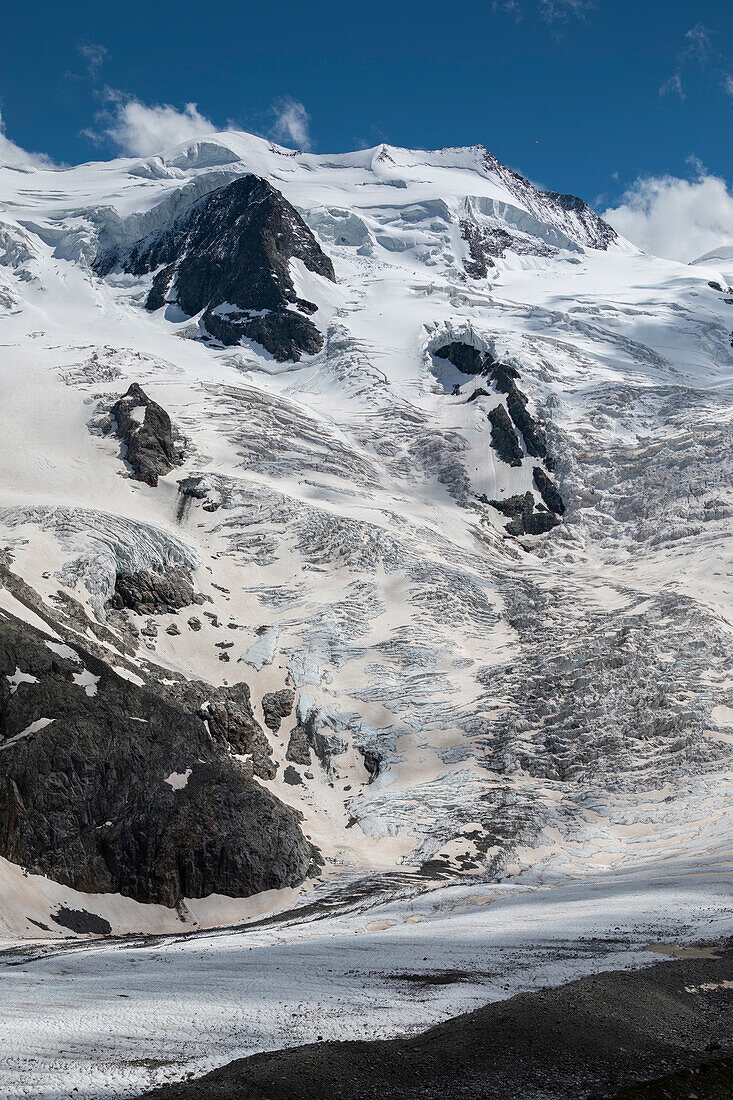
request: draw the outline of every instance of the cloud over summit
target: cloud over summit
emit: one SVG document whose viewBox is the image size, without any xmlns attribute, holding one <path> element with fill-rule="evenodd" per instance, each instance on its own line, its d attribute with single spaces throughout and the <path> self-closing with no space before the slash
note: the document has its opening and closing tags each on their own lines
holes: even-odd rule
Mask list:
<svg viewBox="0 0 733 1100">
<path fill-rule="evenodd" d="M 162 150 L 215 132 L 218 128 L 212 121 L 200 113 L 195 102 L 187 103 L 181 111 L 168 104 L 148 106 L 139 100 L 112 89 L 106 89 L 105 95 L 113 110 L 103 113 L 104 127 L 96 136 L 109 138 L 124 155 L 144 157 L 154 155 Z"/>
</svg>

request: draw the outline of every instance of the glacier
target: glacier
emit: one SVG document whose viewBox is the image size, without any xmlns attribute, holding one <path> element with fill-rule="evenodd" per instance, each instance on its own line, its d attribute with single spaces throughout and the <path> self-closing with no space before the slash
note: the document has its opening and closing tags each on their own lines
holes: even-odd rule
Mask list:
<svg viewBox="0 0 733 1100">
<path fill-rule="evenodd" d="M 2 438 L 0 612 L 92 653 L 134 684 L 205 682 L 215 692 L 245 681 L 275 772 L 253 779 L 301 816 L 303 834 L 324 860 L 315 877 L 262 895 L 182 898 L 177 908 L 73 888 L 49 875 L 0 859 L 0 936 L 9 950 L 73 950 L 85 935 L 52 919 L 63 909 L 95 913 L 115 935 L 166 935 L 165 959 L 223 945 L 261 952 L 269 934 L 246 923 L 287 911 L 277 951 L 307 951 L 309 905 L 335 911 L 314 937 L 366 936 L 373 950 L 437 951 L 457 966 L 445 926 L 456 903 L 469 941 L 494 928 L 488 893 L 529 921 L 557 889 L 572 898 L 574 935 L 643 931 L 642 940 L 696 937 L 710 913 L 720 933 L 730 926 L 733 766 L 732 554 L 733 264 L 724 248 L 688 266 L 643 254 L 577 199 L 538 190 L 481 147 L 420 151 L 385 146 L 337 156 L 295 152 L 250 135 L 227 131 L 150 157 L 22 171 L 0 166 L 0 336 L 5 418 Z M 334 280 L 294 257 L 286 267 L 293 294 L 281 314 L 307 306 L 321 348 L 284 360 L 250 337 L 222 344 L 201 313 L 184 314 L 172 289 L 159 303 L 149 298 L 160 270 L 98 262 L 165 234 L 243 176 L 259 176 L 283 196 L 333 265 Z M 112 407 L 134 382 L 168 413 L 179 438 L 183 463 L 150 485 L 134 479 L 113 426 Z M 216 1044 L 204 1059 L 183 1038 L 154 1078 L 90 1066 L 87 1096 L 117 1096 L 236 1056 L 209 973 Z M 175 568 L 191 577 L 198 603 L 157 615 L 109 606 L 117 576 L 157 575 Z M 395 1006 L 380 1035 L 428 1023 L 500 995 L 484 982 L 438 995 L 423 1011 Z M 101 939 L 75 965 L 90 986 L 119 959 Z M 296 702 L 275 731 L 267 725 L 264 697 L 288 689 Z M 333 1037 L 366 1035 L 370 1015 L 349 991 L 348 1024 Z M 515 436 L 520 455 L 512 465 L 498 452 L 492 425 L 501 416 Z M 293 1041 L 265 1021 L 248 1051 Z M 26 669 L 13 667 L 8 692 L 37 691 Z M 524 957 L 509 968 L 505 991 L 526 988 Z M 441 354 L 450 345 L 470 350 L 471 373 Z M 513 524 L 522 500 L 544 530 Z M 258 333 L 267 304 L 244 316 L 243 331 Z M 563 510 L 548 508 L 543 478 L 559 493 Z M 503 377 L 510 378 L 525 403 L 513 410 Z M 142 1037 L 151 1023 L 144 1013 L 126 1024 Z M 613 897 L 605 924 L 592 898 Z M 215 308 L 225 321 L 241 308 L 226 300 Z M 638 941 L 625 945 L 632 965 L 643 962 Z M 196 765 L 183 759 L 162 784 Z M 253 767 L 232 748 L 232 766 Z"/>
</svg>

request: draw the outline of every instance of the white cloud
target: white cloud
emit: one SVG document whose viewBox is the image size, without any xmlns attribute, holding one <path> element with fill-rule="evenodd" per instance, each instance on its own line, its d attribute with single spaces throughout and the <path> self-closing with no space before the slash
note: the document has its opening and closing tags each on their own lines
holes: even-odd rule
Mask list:
<svg viewBox="0 0 733 1100">
<path fill-rule="evenodd" d="M 289 144 L 294 144 L 300 149 L 307 150 L 312 146 L 309 131 L 310 117 L 303 104 L 297 100 L 287 97 L 276 102 L 272 108 L 275 115 L 275 123 L 273 129 L 273 136 Z"/>
<path fill-rule="evenodd" d="M 724 78 L 724 88 L 727 94 L 733 97 L 733 74 L 727 74 Z"/>
<path fill-rule="evenodd" d="M 709 34 L 706 27 L 702 24 L 698 24 L 685 33 L 685 40 L 687 44 L 683 52 L 683 56 L 693 56 L 702 62 L 707 60 L 711 51 L 711 42 Z"/>
<path fill-rule="evenodd" d="M 595 0 L 540 0 L 540 8 L 542 16 L 549 22 L 567 20 L 573 17 L 584 18 L 588 12 L 594 5 Z"/>
<path fill-rule="evenodd" d="M 567 21 L 573 17 L 583 19 L 596 4 L 596 0 L 493 0 L 492 7 L 494 11 L 500 11 L 513 16 L 518 22 L 526 16 L 531 17 L 536 11 L 548 23 Z"/>
<path fill-rule="evenodd" d="M 675 72 L 661 85 L 659 91 L 662 96 L 675 92 L 682 101 L 686 96 L 683 79 L 683 73 L 687 75 L 696 68 L 704 72 L 714 66 L 716 59 L 709 32 L 703 24 L 697 24 L 685 33 L 685 44 L 682 50 L 677 55 Z"/>
<path fill-rule="evenodd" d="M 87 43 L 88 44 L 82 44 L 77 47 L 78 52 L 84 57 L 87 63 L 88 72 L 92 79 L 96 78 L 106 58 L 108 51 L 103 45 Z"/>
<path fill-rule="evenodd" d="M 662 97 L 671 93 L 675 93 L 683 100 L 687 97 L 683 87 L 681 74 L 678 70 L 666 80 L 660 87 L 659 92 Z"/>
<path fill-rule="evenodd" d="M 47 169 L 55 167 L 50 158 L 42 154 L 29 153 L 8 138 L 5 133 L 5 127 L 3 117 L 0 111 L 0 166 L 6 166 L 28 170 L 36 168 L 43 168 Z"/>
<path fill-rule="evenodd" d="M 188 103 L 181 112 L 169 104 L 149 106 L 137 99 L 108 88 L 105 92 L 105 98 L 113 105 L 113 113 L 106 112 L 99 118 L 106 123 L 101 133 L 87 131 L 88 136 L 95 138 L 106 137 L 112 140 L 124 155 L 145 157 L 158 153 L 165 149 L 215 132 L 217 128 L 214 123 L 199 112 L 196 103 Z"/>
<path fill-rule="evenodd" d="M 733 195 L 722 178 L 707 174 L 703 166 L 693 160 L 698 175 L 691 179 L 668 176 L 639 178 L 623 196 L 617 207 L 606 210 L 603 216 L 617 231 L 647 252 L 666 258 L 689 262 L 719 246 L 733 244 Z"/>
</svg>

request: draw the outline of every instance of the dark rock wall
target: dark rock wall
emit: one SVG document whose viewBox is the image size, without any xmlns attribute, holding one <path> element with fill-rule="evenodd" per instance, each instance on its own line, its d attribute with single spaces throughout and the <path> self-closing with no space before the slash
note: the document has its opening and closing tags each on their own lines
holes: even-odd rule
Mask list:
<svg viewBox="0 0 733 1100">
<path fill-rule="evenodd" d="M 318 309 L 314 304 L 297 297 L 288 266 L 293 257 L 302 261 L 307 269 L 334 282 L 334 267 L 295 208 L 268 181 L 249 174 L 203 197 L 172 222 L 126 251 L 115 250 L 100 257 L 96 264 L 97 274 L 106 274 L 119 264 L 124 271 L 137 275 L 157 271 L 146 305 L 152 311 L 174 301 L 189 317 L 202 313 L 205 330 L 225 345 L 237 344 L 244 338 L 258 342 L 279 361 L 298 360 L 302 354 L 319 352 L 324 340 L 310 317 Z"/>
<path fill-rule="evenodd" d="M 233 753 L 251 758 L 252 773 L 265 780 L 273 779 L 277 771 L 277 765 L 272 758 L 272 750 L 267 737 L 255 717 L 252 709 L 249 686 L 243 682 L 227 686 L 214 686 L 203 681 L 189 681 L 169 686 L 169 694 L 205 722 L 214 741 Z"/>
<path fill-rule="evenodd" d="M 78 657 L 57 655 L 40 632 L 6 614 L 0 614 L 0 856 L 79 890 L 91 892 L 119 892 L 136 900 L 173 906 L 184 897 L 201 897 L 214 893 L 237 897 L 301 882 L 319 857 L 303 836 L 296 814 L 266 790 L 213 739 L 205 723 L 183 706 L 119 677 L 103 662 L 79 649 Z M 97 678 L 89 692 L 74 678 L 84 671 Z M 36 678 L 37 682 L 10 682 L 17 669 Z M 54 719 L 44 728 L 23 734 L 41 718 Z"/>
<path fill-rule="evenodd" d="M 285 688 L 278 691 L 267 693 L 263 696 L 262 704 L 265 722 L 268 728 L 275 732 L 279 730 L 283 719 L 292 713 L 295 700 L 295 692 L 289 688 Z"/>
</svg>

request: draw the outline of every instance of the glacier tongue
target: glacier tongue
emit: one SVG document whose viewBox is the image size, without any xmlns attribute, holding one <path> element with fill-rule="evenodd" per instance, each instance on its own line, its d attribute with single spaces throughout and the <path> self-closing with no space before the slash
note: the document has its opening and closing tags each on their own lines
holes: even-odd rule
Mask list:
<svg viewBox="0 0 733 1100">
<path fill-rule="evenodd" d="M 18 606 L 81 636 L 98 657 L 148 683 L 249 684 L 254 714 L 264 723 L 263 696 L 293 690 L 297 701 L 278 728 L 262 731 L 278 770 L 262 784 L 303 815 L 303 830 L 325 857 L 324 875 L 383 872 L 568 877 L 701 858 L 721 861 L 733 838 L 730 793 L 733 757 L 730 564 L 733 307 L 704 264 L 685 266 L 646 256 L 621 239 L 578 199 L 539 191 L 479 147 L 423 152 L 387 147 L 339 156 L 292 153 L 248 135 L 227 133 L 149 159 L 16 174 L 0 168 L 0 292 L 6 429 L 1 439 L 0 531 L 24 588 L 0 589 L 0 608 L 18 615 Z M 250 336 L 226 348 L 169 300 L 146 311 L 157 263 L 111 270 L 97 262 L 104 249 L 130 247 L 202 209 L 242 176 L 261 177 L 287 204 L 324 261 L 321 266 L 286 258 L 285 312 L 312 303 L 322 348 L 296 362 L 279 362 Z M 131 479 L 110 420 L 114 406 L 134 382 L 168 414 L 185 439 L 181 465 L 150 485 Z M 191 575 L 197 603 L 152 615 L 108 606 L 117 575 L 177 570 Z M 39 935 L 19 907 L 6 919 L 20 935 Z M 142 927 L 140 913 L 125 905 L 115 932 Z M 182 927 L 176 913 L 155 917 L 161 928 Z M 17 692 L 35 690 L 17 669 Z M 497 447 L 499 422 L 512 448 Z"/>
</svg>

